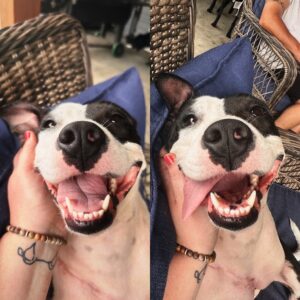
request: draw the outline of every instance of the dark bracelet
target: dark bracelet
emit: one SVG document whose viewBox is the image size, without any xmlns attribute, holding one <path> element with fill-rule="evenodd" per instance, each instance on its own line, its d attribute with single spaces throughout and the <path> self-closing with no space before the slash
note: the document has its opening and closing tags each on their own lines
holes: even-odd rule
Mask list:
<svg viewBox="0 0 300 300">
<path fill-rule="evenodd" d="M 214 250 L 212 253 L 213 254 L 202 254 L 187 248 L 180 244 L 176 243 L 176 252 L 180 253 L 189 257 L 205 262 L 210 263 L 214 262 L 216 258 L 216 254 Z"/>
<path fill-rule="evenodd" d="M 12 225 L 8 225 L 6 228 L 6 231 L 9 232 L 22 236 L 26 237 L 30 239 L 43 242 L 49 244 L 57 245 L 59 246 L 67 244 L 67 241 L 63 238 L 59 236 L 49 235 L 38 233 L 24 229 Z"/>
</svg>

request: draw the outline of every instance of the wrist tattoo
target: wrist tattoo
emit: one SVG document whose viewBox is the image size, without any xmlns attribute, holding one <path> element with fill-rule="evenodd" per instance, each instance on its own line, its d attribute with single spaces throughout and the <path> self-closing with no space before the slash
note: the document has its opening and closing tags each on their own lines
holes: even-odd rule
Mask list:
<svg viewBox="0 0 300 300">
<path fill-rule="evenodd" d="M 207 263 L 200 271 L 196 270 L 194 273 L 194 278 L 196 279 L 197 283 L 197 285 L 198 283 L 199 285 L 202 280 L 205 274 L 205 272 L 207 267 Z"/>
<path fill-rule="evenodd" d="M 21 257 L 22 257 L 23 262 L 27 265 L 32 265 L 37 262 L 41 262 L 47 264 L 49 270 L 53 270 L 54 267 L 56 263 L 57 257 L 57 253 L 53 258 L 53 259 L 48 261 L 37 257 L 36 254 L 36 243 L 35 241 L 32 245 L 25 249 L 25 250 L 20 247 L 17 250 L 17 254 Z"/>
</svg>

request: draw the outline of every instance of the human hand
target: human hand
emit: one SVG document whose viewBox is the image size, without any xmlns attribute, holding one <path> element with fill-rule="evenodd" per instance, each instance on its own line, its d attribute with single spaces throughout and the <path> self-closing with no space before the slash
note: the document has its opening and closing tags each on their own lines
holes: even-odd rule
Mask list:
<svg viewBox="0 0 300 300">
<path fill-rule="evenodd" d="M 170 209 L 177 236 L 177 242 L 182 245 L 195 251 L 198 251 L 205 254 L 208 254 L 212 252 L 216 243 L 218 235 L 218 231 L 217 227 L 213 225 L 209 218 L 206 206 L 199 206 L 191 216 L 186 219 L 183 219 L 182 214 L 182 208 L 184 200 L 184 183 L 185 179 L 183 174 L 179 169 L 175 161 L 175 154 L 168 154 L 164 148 L 160 151 L 160 173 L 162 178 Z M 165 160 L 164 157 L 167 153 L 167 158 Z"/>
<path fill-rule="evenodd" d="M 8 198 L 10 210 L 10 221 L 12 225 L 36 232 L 61 235 L 65 235 L 64 225 L 58 209 L 55 205 L 53 200 L 40 174 L 38 174 L 34 168 L 35 149 L 37 142 L 37 138 L 33 132 L 27 131 L 25 134 L 26 140 L 24 145 L 17 154 L 14 160 L 14 169 L 8 184 Z"/>
<path fill-rule="evenodd" d="M 293 54 L 297 62 L 300 63 L 300 43 L 298 43 L 298 46 L 294 52 L 293 50 Z"/>
</svg>

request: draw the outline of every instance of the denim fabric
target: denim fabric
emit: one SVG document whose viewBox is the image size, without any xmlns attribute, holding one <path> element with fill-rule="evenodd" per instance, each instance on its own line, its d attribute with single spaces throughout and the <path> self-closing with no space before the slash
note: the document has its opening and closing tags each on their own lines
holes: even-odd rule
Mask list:
<svg viewBox="0 0 300 300">
<path fill-rule="evenodd" d="M 18 148 L 18 143 L 16 138 L 11 134 L 7 125 L 1 118 L 0 121 L 0 238 L 4 234 L 5 228 L 9 223 L 9 211 L 7 199 L 7 182 L 12 170 L 12 161 L 15 154 Z"/>
<path fill-rule="evenodd" d="M 289 220 L 292 219 L 300 229 L 300 217 L 299 213 L 300 209 L 300 193 L 287 188 L 283 186 L 277 184 L 273 184 L 270 189 L 269 194 L 268 201 L 268 205 L 275 221 L 276 226 L 280 239 L 287 245 L 289 249 L 293 252 L 298 248 L 297 243 L 293 234 L 290 227 Z M 288 300 L 288 290 L 282 285 L 278 283 L 272 283 L 269 287 L 261 292 L 256 298 L 256 300 Z"/>
<path fill-rule="evenodd" d="M 143 146 L 144 142 L 145 124 L 145 103 L 143 89 L 139 75 L 135 68 L 130 68 L 127 71 L 108 80 L 88 88 L 78 95 L 64 101 L 71 102 L 84 104 L 99 100 L 105 100 L 117 104 L 126 110 L 130 115 L 136 119 L 138 131 Z M 16 140 L 9 130 L 4 121 L 0 120 L 0 238 L 5 231 L 5 227 L 9 224 L 9 213 L 7 199 L 7 182 L 12 170 L 12 160 L 18 148 L 18 145 Z M 142 195 L 143 193 L 143 187 L 141 186 Z"/>
<path fill-rule="evenodd" d="M 256 15 L 259 20 L 260 18 L 265 4 L 265 0 L 255 0 L 253 6 L 253 11 L 255 15 Z"/>
</svg>

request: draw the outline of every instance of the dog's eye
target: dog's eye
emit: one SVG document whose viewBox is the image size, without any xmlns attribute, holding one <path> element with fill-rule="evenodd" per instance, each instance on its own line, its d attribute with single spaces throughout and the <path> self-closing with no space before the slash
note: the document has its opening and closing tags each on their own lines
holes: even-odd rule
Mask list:
<svg viewBox="0 0 300 300">
<path fill-rule="evenodd" d="M 122 115 L 116 113 L 112 115 L 110 119 L 111 123 L 116 123 L 124 119 Z"/>
<path fill-rule="evenodd" d="M 265 108 L 264 108 L 260 106 L 256 105 L 257 106 L 252 107 L 250 111 L 250 113 L 254 116 L 262 116 L 266 114 L 266 112 Z"/>
<path fill-rule="evenodd" d="M 43 129 L 52 128 L 56 126 L 56 122 L 52 120 L 46 120 L 42 122 L 41 126 Z"/>
<path fill-rule="evenodd" d="M 195 115 L 191 114 L 186 116 L 183 118 L 183 124 L 185 127 L 193 125 L 197 122 L 197 117 Z"/>
</svg>

